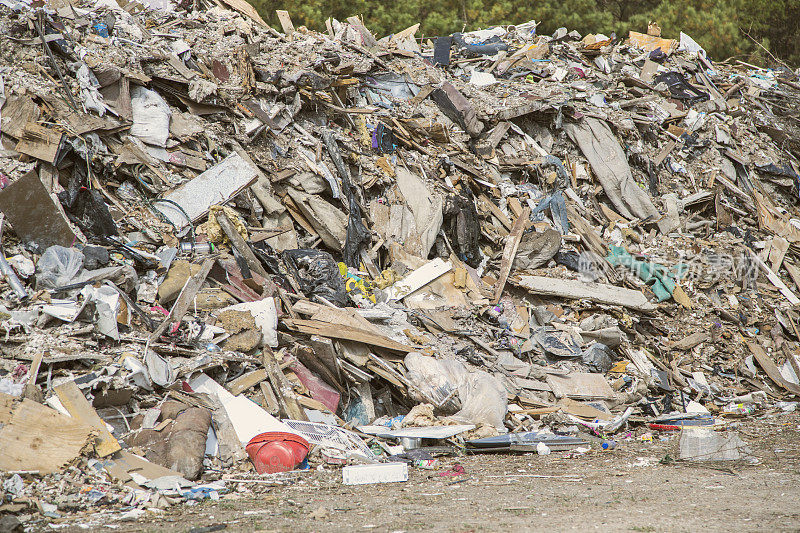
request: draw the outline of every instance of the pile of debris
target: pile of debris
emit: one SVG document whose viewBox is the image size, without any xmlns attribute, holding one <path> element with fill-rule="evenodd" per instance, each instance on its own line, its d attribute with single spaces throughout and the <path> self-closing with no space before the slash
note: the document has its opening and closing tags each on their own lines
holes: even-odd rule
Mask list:
<svg viewBox="0 0 800 533">
<path fill-rule="evenodd" d="M 248 489 L 248 477 L 317 465 L 342 465 L 345 484 L 408 479 L 408 464 L 430 465 L 435 453 L 588 451 L 620 431 L 682 431 L 683 459 L 729 459 L 747 456 L 739 437 L 715 432 L 736 417 L 795 407 L 789 398 L 799 395 L 797 290 L 800 286 L 798 180 L 800 89 L 796 72 L 713 62 L 688 35 L 666 40 L 656 25 L 623 39 L 559 29 L 553 36 L 538 36 L 535 22 L 431 39 L 416 39 L 419 24 L 378 40 L 357 17 L 329 21 L 327 34 L 294 28 L 288 12 L 278 11 L 283 32 L 270 28 L 244 0 L 194 3 L 0 0 L 0 30 L 5 35 L 0 70 L 0 247 L 2 343 L 0 347 L 0 513 L 16 513 L 33 523 L 97 507 L 134 519 L 148 510 Z"/>
</svg>

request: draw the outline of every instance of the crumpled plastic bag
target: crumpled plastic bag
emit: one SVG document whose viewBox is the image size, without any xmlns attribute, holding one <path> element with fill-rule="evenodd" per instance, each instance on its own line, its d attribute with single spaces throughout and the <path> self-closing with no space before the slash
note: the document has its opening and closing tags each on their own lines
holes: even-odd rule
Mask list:
<svg viewBox="0 0 800 533">
<path fill-rule="evenodd" d="M 286 250 L 280 255 L 288 270 L 297 282 L 303 292 L 307 295 L 318 295 L 338 306 L 345 307 L 350 303 L 342 277 L 337 263 L 329 253 L 313 249 L 297 249 L 295 250 Z"/>
<path fill-rule="evenodd" d="M 39 260 L 36 267 L 37 269 L 36 277 L 37 289 L 51 289 L 65 286 L 71 284 L 73 280 L 82 269 L 84 260 L 84 256 L 82 252 L 74 248 L 69 248 L 55 245 L 46 249 Z"/>
<path fill-rule="evenodd" d="M 486 424 L 493 426 L 500 432 L 507 432 L 503 422 L 507 411 L 507 393 L 501 382 L 489 373 L 479 370 L 471 371 L 462 363 L 454 359 L 437 359 L 414 352 L 409 352 L 403 361 L 408 371 L 405 377 L 414 385 L 409 390 L 412 400 L 423 403 L 433 403 L 437 410 L 450 415 L 450 419 L 461 422 L 479 425 Z"/>
</svg>

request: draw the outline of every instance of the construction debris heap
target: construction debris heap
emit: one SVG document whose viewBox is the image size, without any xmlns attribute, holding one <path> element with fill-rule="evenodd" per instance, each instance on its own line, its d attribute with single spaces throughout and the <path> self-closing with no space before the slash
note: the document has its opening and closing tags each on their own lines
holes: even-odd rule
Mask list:
<svg viewBox="0 0 800 533">
<path fill-rule="evenodd" d="M 0 512 L 14 512 L 29 526 L 103 504 L 136 519 L 148 509 L 224 495 L 249 478 L 319 465 L 343 469 L 344 484 L 405 481 L 410 465 L 435 464 L 433 453 L 589 451 L 617 446 L 612 436 L 619 431 L 680 431 L 680 459 L 747 459 L 749 450 L 736 434 L 720 432 L 728 419 L 795 405 L 785 401 L 800 394 L 797 359 L 800 220 L 798 180 L 800 86 L 796 72 L 714 61 L 687 35 L 665 39 L 656 25 L 623 38 L 561 30 L 538 36 L 534 22 L 429 39 L 417 38 L 419 25 L 379 39 L 356 17 L 329 21 L 326 34 L 293 27 L 289 13 L 278 12 L 283 31 L 268 27 L 245 0 L 186 2 L 0 0 L 0 273 Z"/>
</svg>

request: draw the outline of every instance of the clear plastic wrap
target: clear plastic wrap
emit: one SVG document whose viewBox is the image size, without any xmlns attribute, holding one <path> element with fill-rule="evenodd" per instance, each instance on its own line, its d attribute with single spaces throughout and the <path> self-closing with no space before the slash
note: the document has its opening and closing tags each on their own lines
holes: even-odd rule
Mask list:
<svg viewBox="0 0 800 533">
<path fill-rule="evenodd" d="M 499 380 L 486 372 L 478 370 L 470 371 L 462 362 L 452 359 L 437 359 L 414 352 L 410 352 L 403 361 L 408 371 L 406 377 L 414 386 L 409 391 L 412 398 L 417 401 L 433 403 L 437 411 L 450 416 L 451 420 L 479 425 L 486 424 L 493 426 L 500 432 L 505 432 L 504 420 L 507 409 L 507 392 Z"/>
</svg>

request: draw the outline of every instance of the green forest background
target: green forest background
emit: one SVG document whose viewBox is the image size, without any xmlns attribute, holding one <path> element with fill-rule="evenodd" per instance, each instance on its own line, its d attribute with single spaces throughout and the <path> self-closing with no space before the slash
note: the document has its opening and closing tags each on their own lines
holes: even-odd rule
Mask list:
<svg viewBox="0 0 800 533">
<path fill-rule="evenodd" d="M 560 26 L 577 30 L 583 35 L 598 32 L 626 37 L 629 29 L 646 33 L 648 21 L 657 21 L 665 38 L 678 38 L 680 30 L 688 34 L 704 47 L 713 60 L 724 60 L 732 57 L 761 64 L 777 64 L 772 55 L 794 67 L 800 66 L 800 0 L 466 0 L 304 0 L 300 2 L 281 0 L 250 0 L 270 24 L 277 24 L 275 9 L 287 9 L 296 27 L 303 25 L 311 29 L 325 31 L 325 19 L 331 16 L 341 21 L 352 15 L 362 15 L 366 26 L 379 37 L 399 31 L 418 22 L 422 25 L 417 36 L 435 36 L 489 27 L 493 25 L 521 23 L 531 20 L 541 21 L 538 34 L 550 34 Z"/>
</svg>

